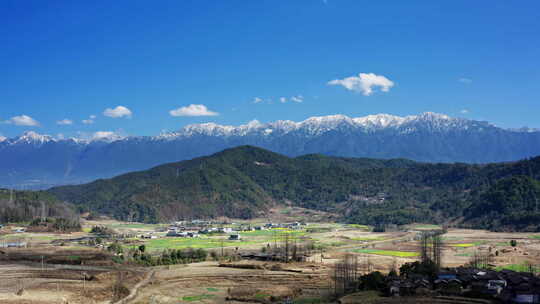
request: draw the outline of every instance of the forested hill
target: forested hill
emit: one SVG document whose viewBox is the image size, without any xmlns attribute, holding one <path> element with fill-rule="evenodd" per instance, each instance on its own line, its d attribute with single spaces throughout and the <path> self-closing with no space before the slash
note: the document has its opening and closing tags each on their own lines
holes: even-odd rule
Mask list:
<svg viewBox="0 0 540 304">
<path fill-rule="evenodd" d="M 428 164 L 399 159 L 387 160 L 330 157 L 319 155 L 309 155 L 291 158 L 262 149 L 249 146 L 243 146 L 223 151 L 207 157 L 163 165 L 144 171 L 131 173 L 82 185 L 57 187 L 48 190 L 59 198 L 73 203 L 83 208 L 111 215 L 119 219 L 152 222 L 184 218 L 224 216 L 240 218 L 249 218 L 262 215 L 273 205 L 287 203 L 307 208 L 336 212 L 342 215 L 348 221 L 367 224 L 425 222 L 452 222 L 475 227 L 487 227 L 485 214 L 492 211 L 499 221 L 490 229 L 504 229 L 539 230 L 540 213 L 532 202 L 536 200 L 537 191 L 532 190 L 521 195 L 510 193 L 518 185 L 528 189 L 540 179 L 540 157 L 517 162 L 483 165 L 453 164 Z M 528 224 L 524 225 L 520 221 L 526 215 Z M 511 186 L 505 186 L 508 179 L 512 181 Z M 485 202 L 497 198 L 492 204 Z M 477 212 L 481 208 L 487 212 Z"/>
<path fill-rule="evenodd" d="M 0 223 L 15 222 L 24 222 L 31 221 L 36 218 L 62 218 L 66 220 L 73 220 L 78 223 L 78 215 L 72 206 L 60 201 L 53 195 L 44 191 L 18 191 L 7 189 L 0 189 Z"/>
</svg>

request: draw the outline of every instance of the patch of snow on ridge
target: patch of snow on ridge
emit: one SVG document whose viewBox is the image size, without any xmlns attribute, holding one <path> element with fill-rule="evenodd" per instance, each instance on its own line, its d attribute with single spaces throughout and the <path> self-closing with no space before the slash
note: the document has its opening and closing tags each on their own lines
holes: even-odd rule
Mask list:
<svg viewBox="0 0 540 304">
<path fill-rule="evenodd" d="M 43 144 L 47 142 L 53 141 L 57 141 L 51 136 L 49 135 L 43 135 L 33 131 L 25 131 L 21 136 L 17 137 L 13 140 L 12 144 L 26 143 L 31 144 Z"/>
<path fill-rule="evenodd" d="M 363 117 L 353 118 L 354 122 L 361 126 L 368 128 L 381 128 L 394 127 L 398 126 L 412 118 L 410 117 L 403 117 L 386 114 L 378 114 L 374 115 L 370 115 Z"/>
<path fill-rule="evenodd" d="M 259 134 L 263 135 L 276 134 L 285 134 L 294 131 L 303 131 L 305 135 L 314 136 L 319 135 L 329 131 L 341 129 L 357 130 L 381 130 L 389 128 L 393 129 L 404 128 L 411 131 L 421 127 L 415 123 L 422 123 L 431 129 L 436 130 L 445 130 L 452 127 L 462 127 L 466 129 L 468 120 L 453 118 L 446 115 L 430 112 L 426 112 L 419 115 L 413 115 L 404 117 L 387 114 L 378 114 L 355 118 L 351 118 L 345 115 L 339 115 L 318 116 L 312 117 L 300 122 L 296 122 L 288 120 L 280 120 L 264 124 L 256 120 L 240 126 L 221 125 L 214 123 L 193 124 L 185 127 L 179 131 L 160 135 L 158 139 L 173 139 L 180 136 L 207 135 L 208 136 L 242 136 L 250 134 Z"/>
</svg>

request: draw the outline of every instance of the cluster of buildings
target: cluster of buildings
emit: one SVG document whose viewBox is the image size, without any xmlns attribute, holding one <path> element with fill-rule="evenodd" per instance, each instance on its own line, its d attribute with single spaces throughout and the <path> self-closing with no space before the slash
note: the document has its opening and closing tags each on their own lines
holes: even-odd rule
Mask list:
<svg viewBox="0 0 540 304">
<path fill-rule="evenodd" d="M 300 229 L 306 224 L 298 222 L 274 224 L 276 223 L 269 223 L 262 225 L 257 225 L 255 226 L 246 224 L 224 223 L 215 223 L 211 221 L 197 220 L 191 221 L 181 221 L 172 223 L 168 228 L 166 236 L 171 237 L 183 237 L 196 238 L 204 234 L 229 234 L 229 240 L 240 240 L 241 238 L 240 232 L 258 231 L 263 230 L 279 228 L 290 229 Z"/>
<path fill-rule="evenodd" d="M 28 245 L 29 244 L 25 241 L 15 240 L 11 240 L 7 241 L 3 240 L 4 241 L 0 241 L 0 248 L 26 248 Z"/>
<path fill-rule="evenodd" d="M 388 281 L 388 293 L 393 296 L 424 295 L 435 293 L 445 295 L 490 298 L 496 299 L 505 303 L 540 303 L 540 278 L 531 273 L 517 272 L 510 270 L 495 271 L 489 270 L 483 270 L 462 267 L 447 270 L 438 274 L 437 279 L 433 281 L 424 276 L 414 274 L 405 279 L 396 279 Z"/>
</svg>

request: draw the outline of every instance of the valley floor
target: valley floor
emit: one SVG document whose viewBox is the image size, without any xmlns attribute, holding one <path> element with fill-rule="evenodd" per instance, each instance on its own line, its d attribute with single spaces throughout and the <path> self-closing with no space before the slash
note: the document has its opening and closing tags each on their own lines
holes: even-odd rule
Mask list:
<svg viewBox="0 0 540 304">
<path fill-rule="evenodd" d="M 347 254 L 357 255 L 361 271 L 376 270 L 387 272 L 392 268 L 418 259 L 419 244 L 417 238 L 419 230 L 438 228 L 431 225 L 412 225 L 402 231 L 379 233 L 369 232 L 365 226 L 330 223 L 313 223 L 295 232 L 299 239 L 312 241 L 323 249 L 313 251 L 306 262 L 284 263 L 248 260 L 232 261 L 222 260 L 180 265 L 145 267 L 127 266 L 97 259 L 104 249 L 87 245 L 85 239 L 92 236 L 88 229 L 95 225 L 104 225 L 122 233 L 138 235 L 152 233 L 157 235 L 157 239 L 132 238 L 127 240 L 126 248 L 145 244 L 150 253 L 159 254 L 163 249 L 195 247 L 208 250 L 236 252 L 242 254 L 255 253 L 276 240 L 274 230 L 242 232 L 242 241 L 231 242 L 223 240 L 224 235 L 206 236 L 196 239 L 164 236 L 166 225 L 151 225 L 113 221 L 85 222 L 84 232 L 72 234 L 32 233 L 13 233 L 5 228 L 0 235 L 0 242 L 26 242 L 25 248 L 0 248 L 0 303 L 15 304 L 43 304 L 47 303 L 94 304 L 114 303 L 113 298 L 121 299 L 133 294 L 129 301 L 119 302 L 123 304 L 170 303 L 265 303 L 290 298 L 295 303 L 325 303 L 323 299 L 331 293 L 333 264 Z M 528 264 L 540 266 L 540 234 L 524 233 L 497 233 L 480 230 L 451 229 L 443 237 L 443 266 L 454 267 L 467 264 L 476 253 L 492 253 L 494 267 L 526 270 Z M 364 303 L 394 303 L 392 299 L 386 298 L 367 301 L 372 295 L 364 294 Z M 457 300 L 438 299 L 437 303 L 461 303 Z M 67 265 L 74 261 L 85 261 L 75 265 Z M 516 240 L 516 246 L 511 246 L 511 240 Z"/>
</svg>

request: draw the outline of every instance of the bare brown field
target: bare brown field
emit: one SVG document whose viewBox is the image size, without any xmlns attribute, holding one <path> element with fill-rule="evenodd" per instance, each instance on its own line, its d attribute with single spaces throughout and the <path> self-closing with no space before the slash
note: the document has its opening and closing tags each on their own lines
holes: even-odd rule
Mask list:
<svg viewBox="0 0 540 304">
<path fill-rule="evenodd" d="M 376 271 L 387 272 L 394 267 L 417 260 L 415 253 L 420 248 L 416 238 L 420 229 L 411 228 L 407 231 L 373 233 L 358 225 L 349 225 L 319 222 L 308 225 L 300 234 L 302 239 L 311 240 L 325 249 L 313 251 L 307 262 L 282 264 L 275 262 L 239 261 L 220 266 L 220 262 L 212 261 L 183 265 L 149 267 L 121 266 L 112 262 L 112 255 L 102 248 L 85 245 L 81 241 L 89 236 L 89 228 L 95 225 L 104 225 L 123 233 L 141 233 L 154 232 L 162 237 L 164 225 L 150 225 L 107 220 L 85 222 L 85 232 L 66 234 L 36 233 L 15 234 L 4 231 L 2 238 L 6 240 L 21 239 L 29 241 L 26 248 L 0 248 L 0 303 L 14 304 L 75 303 L 113 303 L 113 299 L 120 299 L 132 295 L 121 304 L 165 303 L 271 303 L 288 298 L 318 301 L 329 293 L 331 266 L 347 254 L 357 255 L 363 271 Z M 468 264 L 474 254 L 481 252 L 492 254 L 494 267 L 500 267 L 525 263 L 540 264 L 540 240 L 530 233 L 497 233 L 479 230 L 450 229 L 443 237 L 443 266 L 452 267 Z M 258 252 L 272 237 L 272 233 L 256 233 L 251 236 L 247 233 L 244 243 L 237 243 L 239 253 Z M 276 215 L 286 220 L 305 215 L 304 210 L 291 210 L 285 214 L 280 209 Z M 206 250 L 216 250 L 207 239 L 188 240 L 199 246 L 211 246 Z M 374 298 L 372 302 L 366 301 L 369 297 L 361 295 L 367 303 L 398 303 L 388 298 Z M 461 300 L 438 299 L 435 303 L 460 303 Z M 151 245 L 153 241 L 137 239 L 137 243 Z M 173 238 L 171 244 L 187 241 Z M 423 299 L 416 299 L 418 303 L 432 303 Z M 515 248 L 510 245 L 510 240 L 517 240 Z M 320 213 L 321 217 L 332 216 Z M 252 223 L 263 223 L 262 219 Z"/>
<path fill-rule="evenodd" d="M 122 278 L 122 285 L 128 289 L 133 287 L 142 277 L 142 272 L 130 270 L 125 271 L 89 266 L 63 266 L 46 264 L 43 268 L 40 264 L 28 263 L 10 263 L 0 262 L 0 303 L 13 304 L 70 303 L 108 303 L 115 297 L 115 293 L 121 295 L 117 287 L 117 278 Z"/>
<path fill-rule="evenodd" d="M 328 273 L 329 267 L 325 265 L 310 263 L 280 265 L 277 269 L 275 263 L 255 262 L 244 262 L 244 265 L 257 265 L 261 269 L 251 269 L 236 267 L 220 267 L 218 262 L 207 262 L 192 264 L 185 266 L 173 266 L 157 271 L 154 283 L 142 289 L 139 296 L 132 302 L 137 304 L 148 303 L 185 303 L 189 302 L 202 303 L 232 303 L 236 301 L 260 303 L 273 297 L 276 299 L 300 296 L 318 298 L 325 295 L 329 287 Z"/>
</svg>

